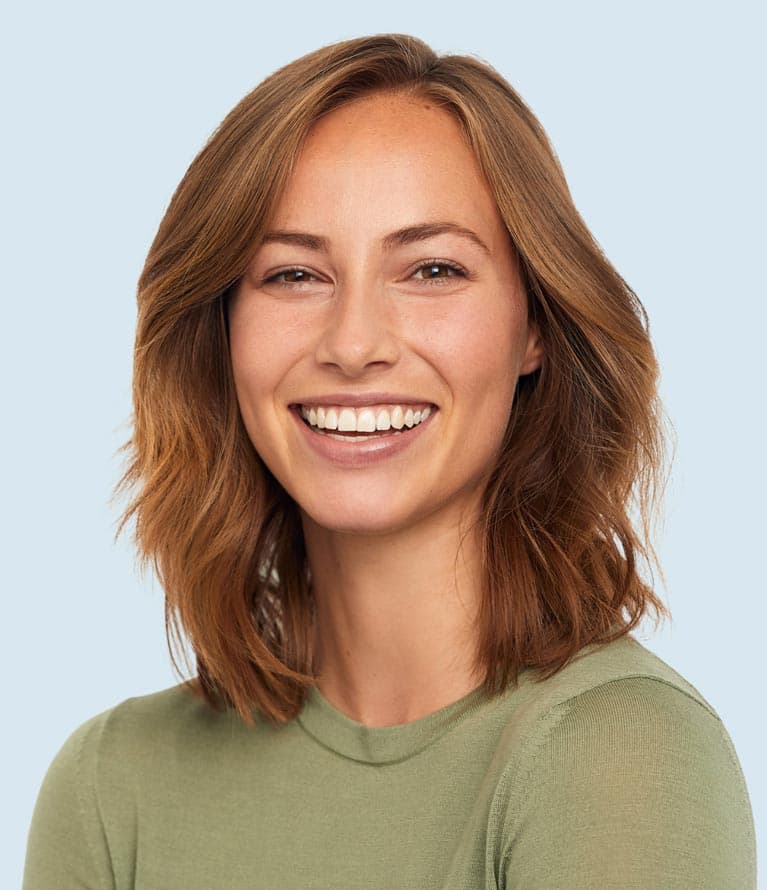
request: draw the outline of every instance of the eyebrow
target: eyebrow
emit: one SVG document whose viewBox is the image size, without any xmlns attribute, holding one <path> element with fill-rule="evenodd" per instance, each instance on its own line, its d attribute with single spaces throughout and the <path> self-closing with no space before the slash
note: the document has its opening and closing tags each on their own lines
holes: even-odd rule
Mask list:
<svg viewBox="0 0 767 890">
<path fill-rule="evenodd" d="M 386 235 L 381 241 L 383 247 L 387 250 L 425 240 L 446 233 L 461 236 L 471 241 L 490 256 L 490 249 L 485 243 L 473 230 L 452 222 L 434 222 L 407 226 Z M 324 237 L 302 232 L 286 231 L 273 231 L 265 234 L 262 239 L 262 243 L 282 243 L 301 247 L 311 250 L 329 252 L 329 241 Z"/>
</svg>

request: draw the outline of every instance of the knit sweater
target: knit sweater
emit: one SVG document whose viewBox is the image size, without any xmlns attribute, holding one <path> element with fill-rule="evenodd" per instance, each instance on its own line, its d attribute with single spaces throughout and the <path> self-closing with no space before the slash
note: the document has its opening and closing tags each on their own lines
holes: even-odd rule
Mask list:
<svg viewBox="0 0 767 890">
<path fill-rule="evenodd" d="M 371 728 L 341 713 L 313 686 L 297 719 L 278 727 L 258 716 L 250 728 L 233 712 L 216 713 L 181 686 L 126 701 L 86 722 L 69 737 L 49 768 L 38 797 L 28 842 L 24 890 L 212 890 L 375 889 L 386 890 L 595 890 L 754 890 L 756 884 L 755 830 L 749 796 L 733 744 L 717 713 L 691 684 L 631 636 L 604 645 L 588 647 L 553 677 L 539 682 L 525 669 L 517 684 L 490 698 L 480 688 L 413 723 Z"/>
</svg>

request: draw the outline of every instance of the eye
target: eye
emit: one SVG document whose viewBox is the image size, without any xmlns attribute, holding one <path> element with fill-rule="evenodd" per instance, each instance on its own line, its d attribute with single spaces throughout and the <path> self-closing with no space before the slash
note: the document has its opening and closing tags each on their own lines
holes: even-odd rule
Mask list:
<svg viewBox="0 0 767 890">
<path fill-rule="evenodd" d="M 311 280 L 317 280 L 315 276 L 307 270 L 297 267 L 283 270 L 272 275 L 264 279 L 262 284 L 274 283 L 288 287 L 307 283 Z"/>
<path fill-rule="evenodd" d="M 441 283 L 443 279 L 458 277 L 466 277 L 466 273 L 464 269 L 455 264 L 435 259 L 422 264 L 413 273 L 419 280 L 424 281 Z M 419 273 L 424 273 L 420 277 Z"/>
</svg>

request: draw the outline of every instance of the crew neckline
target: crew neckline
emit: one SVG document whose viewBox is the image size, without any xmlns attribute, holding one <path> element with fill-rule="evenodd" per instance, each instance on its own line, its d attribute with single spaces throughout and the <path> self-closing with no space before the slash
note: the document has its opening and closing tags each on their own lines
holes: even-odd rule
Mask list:
<svg viewBox="0 0 767 890">
<path fill-rule="evenodd" d="M 429 714 L 407 723 L 378 727 L 367 726 L 351 718 L 336 708 L 322 693 L 316 685 L 308 688 L 303 708 L 297 719 L 305 731 L 323 746 L 347 758 L 365 763 L 390 763 L 410 758 L 432 744 L 454 726 L 464 720 L 487 700 L 482 684 L 459 699 Z"/>
</svg>

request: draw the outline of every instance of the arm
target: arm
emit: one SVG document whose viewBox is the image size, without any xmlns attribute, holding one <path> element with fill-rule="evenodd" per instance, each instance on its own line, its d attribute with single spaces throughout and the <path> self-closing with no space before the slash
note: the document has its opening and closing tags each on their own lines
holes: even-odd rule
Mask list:
<svg viewBox="0 0 767 890">
<path fill-rule="evenodd" d="M 86 722 L 70 736 L 52 762 L 43 781 L 34 810 L 28 841 L 23 886 L 24 890 L 115 890 L 109 853 L 99 810 L 96 781 L 98 744 L 105 715 L 100 715 Z"/>
<path fill-rule="evenodd" d="M 630 890 L 651 887 L 655 890 L 756 890 L 755 830 L 749 799 L 740 765 L 729 737 L 719 718 L 698 702 L 673 686 L 648 678 L 631 678 L 608 683 L 582 694 L 559 707 L 561 719 L 550 721 L 533 755 L 527 759 L 525 772 L 513 779 L 499 886 L 512 890 Z"/>
</svg>

